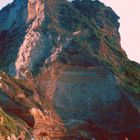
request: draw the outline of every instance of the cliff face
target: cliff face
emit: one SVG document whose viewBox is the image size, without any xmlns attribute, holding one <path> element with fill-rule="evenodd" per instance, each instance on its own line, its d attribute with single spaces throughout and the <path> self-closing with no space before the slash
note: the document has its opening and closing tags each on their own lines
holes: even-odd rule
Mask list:
<svg viewBox="0 0 140 140">
<path fill-rule="evenodd" d="M 1 18 L 0 21 L 0 69 L 2 70 L 0 73 L 0 107 L 6 112 L 10 118 L 16 121 L 20 124 L 21 130 L 18 134 L 11 129 L 8 129 L 6 134 L 1 131 L 1 136 L 6 139 L 9 135 L 9 139 L 18 139 L 17 137 L 24 133 L 23 139 L 29 139 L 34 138 L 37 140 L 43 139 L 48 140 L 63 139 L 74 140 L 81 139 L 114 140 L 112 139 L 124 140 L 128 139 L 132 140 L 140 138 L 138 133 L 140 124 L 139 115 L 140 71 L 140 65 L 129 60 L 121 47 L 120 40 L 120 36 L 118 30 L 119 26 L 118 17 L 114 11 L 99 1 L 84 1 L 75 0 L 71 2 L 64 0 L 22 0 L 24 1 L 15 0 L 12 4 L 7 6 L 0 11 Z M 14 126 L 16 130 L 19 127 Z M 0 130 L 4 128 L 0 126 Z M 22 119 L 22 122 L 17 121 Z"/>
<path fill-rule="evenodd" d="M 0 15 L 0 31 L 9 30 L 13 28 L 15 28 L 22 25 L 24 21 L 25 21 L 27 16 L 27 12 L 26 7 L 27 9 L 27 0 L 23 0 L 22 2 L 19 0 L 15 0 L 13 3 L 8 5 L 1 10 Z"/>
</svg>

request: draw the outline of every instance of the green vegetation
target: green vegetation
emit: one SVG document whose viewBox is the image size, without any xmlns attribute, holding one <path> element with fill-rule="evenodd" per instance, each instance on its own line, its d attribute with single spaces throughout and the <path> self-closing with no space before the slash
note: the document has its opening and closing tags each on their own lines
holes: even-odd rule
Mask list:
<svg viewBox="0 0 140 140">
<path fill-rule="evenodd" d="M 19 132 L 17 124 L 13 119 L 9 116 L 0 108 L 0 116 L 1 120 L 0 125 L 0 133 L 2 136 L 6 136 L 6 137 L 12 134 L 13 134 L 17 135 Z"/>
<path fill-rule="evenodd" d="M 20 127 L 18 123 L 18 122 L 13 119 L 13 118 L 8 115 L 0 108 L 0 134 L 5 137 L 7 138 L 7 137 L 12 135 L 10 134 L 15 134 L 13 135 L 17 136 L 21 133 L 19 132 L 23 129 L 21 127 L 25 125 L 21 120 L 18 119 L 18 121 L 20 121 Z"/>
<path fill-rule="evenodd" d="M 88 48 L 88 47 L 93 49 L 93 51 L 97 51 L 97 50 L 99 46 L 99 39 L 95 36 L 93 35 L 95 34 L 90 34 L 88 30 L 87 33 L 87 35 L 85 32 L 80 34 L 79 36 L 74 36 L 72 42 L 75 44 L 84 48 Z"/>
<path fill-rule="evenodd" d="M 92 21 L 93 22 L 94 20 L 94 24 L 100 28 L 102 28 L 106 25 L 103 24 L 110 24 L 110 26 L 114 26 L 118 28 L 119 26 L 118 19 L 120 18 L 109 8 L 108 8 L 102 3 L 97 0 L 96 1 L 88 0 L 84 1 L 86 0 L 81 1 L 79 0 L 75 0 L 70 3 L 64 4 L 61 5 L 60 10 L 60 21 L 62 26 L 66 29 L 70 31 L 71 31 L 81 28 L 79 29 L 84 28 L 93 27 Z"/>
<path fill-rule="evenodd" d="M 126 59 L 126 55 L 125 52 L 120 49 L 119 43 L 116 37 L 114 36 L 105 35 L 104 38 L 104 42 L 108 45 L 106 46 L 110 48 L 109 49 L 115 54 L 113 55 L 119 56 L 117 57 L 121 60 L 120 61 L 123 59 Z"/>
<path fill-rule="evenodd" d="M 123 86 L 123 88 L 127 88 L 128 89 L 133 93 L 140 93 L 140 67 L 137 63 L 129 61 L 128 61 L 127 57 L 125 53 L 120 47 L 120 45 L 118 41 L 119 37 L 116 33 L 114 36 L 105 31 L 102 31 L 103 28 L 109 27 L 109 30 L 114 28 L 118 29 L 119 28 L 119 24 L 118 20 L 119 18 L 116 14 L 111 8 L 107 7 L 102 3 L 97 0 L 94 1 L 90 0 L 82 0 L 84 1 L 79 0 L 75 0 L 70 3 L 68 3 L 61 5 L 60 10 L 60 25 L 66 30 L 70 32 L 72 32 L 80 30 L 83 31 L 78 35 L 73 37 L 72 41 L 73 45 L 76 45 L 83 48 L 86 48 L 86 51 L 92 52 L 93 56 L 97 56 L 99 61 L 105 66 L 117 75 L 121 79 Z M 107 56 L 106 57 L 102 57 L 101 53 L 99 58 L 98 56 L 98 52 L 99 48 L 101 42 L 104 42 L 106 46 L 105 45 L 106 49 L 110 51 L 105 53 L 107 53 L 111 52 L 113 54 L 106 54 Z M 112 58 L 115 63 L 112 63 Z"/>
<path fill-rule="evenodd" d="M 70 4 L 62 4 L 60 8 L 60 18 L 59 16 L 61 26 L 65 29 L 70 31 L 74 31 L 76 29 L 80 29 L 81 27 L 81 23 L 83 18 L 79 11 L 76 9 Z"/>
<path fill-rule="evenodd" d="M 53 37 L 58 35 L 65 36 L 65 37 L 69 35 L 73 32 L 80 30 L 82 31 L 81 35 L 74 37 L 73 38 L 73 42 L 81 46 L 82 47 L 91 47 L 97 53 L 98 48 L 100 40 L 103 40 L 103 33 L 101 29 L 108 25 L 114 28 L 118 28 L 118 21 L 119 17 L 109 8 L 107 7 L 102 3 L 97 0 L 94 1 L 90 0 L 83 1 L 79 0 L 74 0 L 71 2 L 66 2 L 60 3 L 58 8 L 54 9 L 57 11 L 53 11 L 47 12 L 47 17 L 42 26 L 41 30 L 45 33 L 49 31 L 49 33 L 51 33 Z M 111 46 L 114 46 L 114 41 L 110 42 L 110 40 L 106 41 L 109 42 Z M 54 44 L 58 44 L 55 41 L 55 37 L 53 40 Z"/>
<path fill-rule="evenodd" d="M 21 133 L 22 132 L 26 132 L 25 134 L 27 139 L 28 137 L 30 140 L 29 136 L 30 138 L 29 133 L 31 132 L 28 132 L 24 129 L 27 127 L 26 123 L 19 118 L 16 117 L 18 116 L 15 116 L 7 114 L 0 108 L 0 139 L 1 137 L 1 136 L 6 139 L 7 139 L 7 137 L 12 135 L 13 133 L 17 138 Z"/>
<path fill-rule="evenodd" d="M 90 0 L 84 1 L 78 0 L 74 0 L 74 1 L 66 3 L 60 5 L 58 18 L 60 26 L 65 30 L 66 30 L 69 32 L 74 32 L 80 30 L 82 31 L 80 35 L 76 36 L 73 37 L 73 42 L 78 45 L 82 47 L 84 47 L 91 48 L 97 55 L 98 51 L 99 44 L 101 41 L 106 41 L 107 46 L 111 48 L 113 52 L 120 53 L 120 51 L 118 51 L 118 47 L 119 45 L 115 37 L 111 37 L 107 36 L 106 37 L 105 39 L 103 35 L 105 33 L 101 30 L 107 26 L 111 26 L 108 28 L 118 28 L 118 21 L 119 17 L 109 8 L 107 7 L 102 3 L 97 0 L 95 1 Z"/>
<path fill-rule="evenodd" d="M 123 68 L 124 80 L 124 85 L 123 85 L 125 89 L 129 90 L 129 92 L 140 94 L 140 65 L 137 63 L 132 61 L 128 61 L 124 66 Z"/>
</svg>

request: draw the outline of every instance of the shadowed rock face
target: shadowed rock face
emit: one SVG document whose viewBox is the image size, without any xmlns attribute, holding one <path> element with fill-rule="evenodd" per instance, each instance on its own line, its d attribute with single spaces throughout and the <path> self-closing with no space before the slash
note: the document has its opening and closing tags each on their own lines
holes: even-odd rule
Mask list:
<svg viewBox="0 0 140 140">
<path fill-rule="evenodd" d="M 126 136 L 132 135 L 139 126 L 139 115 L 138 111 L 134 107 L 127 96 L 118 85 L 118 82 L 114 76 L 112 72 L 108 71 L 105 67 L 101 66 L 94 66 L 89 67 L 64 65 L 58 66 L 54 65 L 50 71 L 51 72 L 45 71 L 37 78 L 38 80 L 36 84 L 39 85 L 38 90 L 42 91 L 44 98 L 49 99 L 51 103 L 52 103 L 54 107 L 56 112 L 60 117 L 62 119 L 65 126 L 72 133 L 77 134 L 77 137 L 73 135 L 73 139 L 78 139 L 78 137 L 86 138 L 90 138 L 95 137 L 100 140 L 101 139 L 108 139 L 113 138 L 111 139 L 119 138 L 125 139 Z M 82 134 L 86 131 L 89 134 Z M 56 76 L 58 73 L 58 77 Z"/>
<path fill-rule="evenodd" d="M 54 93 L 55 93 L 53 100 L 54 103 L 58 109 L 58 113 L 60 109 L 61 110 L 62 116 L 66 122 L 72 119 L 72 123 L 74 123 L 74 119 L 76 121 L 91 119 L 93 119 L 97 120 L 96 116 L 98 116 L 98 112 L 101 113 L 111 113 L 111 111 L 117 111 L 117 102 L 120 103 L 121 101 L 121 92 L 118 86 L 117 87 L 117 82 L 113 75 L 102 67 L 99 66 L 87 68 L 85 67 L 73 67 L 75 66 L 71 67 L 65 71 L 64 71 L 63 75 L 58 78 L 56 85 L 56 89 Z"/>
<path fill-rule="evenodd" d="M 26 21 L 27 15 L 27 1 L 29 0 L 24 0 L 22 1 L 18 0 L 14 0 L 14 2 L 13 3 L 8 5 L 1 10 L 0 15 L 0 31 L 11 30 L 12 28 L 16 28 L 20 26 L 23 26 L 24 21 Z"/>
<path fill-rule="evenodd" d="M 0 136 L 11 139 L 16 139 L 18 136 L 22 136 L 22 139 L 49 140 L 116 140 L 140 140 L 139 132 L 140 120 L 139 114 L 140 72 L 140 68 L 139 64 L 130 61 L 121 47 L 120 42 L 120 36 L 118 31 L 119 25 L 118 21 L 119 17 L 114 13 L 112 9 L 97 1 L 86 0 L 69 2 L 65 0 L 24 0 L 22 1 L 16 0 L 11 4 L 0 11 L 0 15 L 4 15 L 0 19 L 0 69 L 2 70 L 0 73 L 0 106 L 7 115 L 18 123 L 21 131 L 14 131 L 11 129 L 7 130 L 8 133 L 2 133 L 4 129 L 0 124 Z M 14 129 L 18 129 L 18 126 L 14 126 Z"/>
</svg>

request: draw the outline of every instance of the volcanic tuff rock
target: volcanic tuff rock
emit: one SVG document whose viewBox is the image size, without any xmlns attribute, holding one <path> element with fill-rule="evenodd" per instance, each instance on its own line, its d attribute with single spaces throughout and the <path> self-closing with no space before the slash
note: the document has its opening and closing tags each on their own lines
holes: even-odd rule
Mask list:
<svg viewBox="0 0 140 140">
<path fill-rule="evenodd" d="M 118 16 L 113 10 L 97 0 L 94 1 L 90 0 L 75 0 L 71 2 L 64 0 L 13 0 L 15 1 L 4 8 L 0 12 L 0 100 L 0 131 L 0 135 L 1 139 L 29 139 L 33 138 L 36 140 L 54 140 L 58 139 L 63 140 L 76 140 L 80 139 L 87 140 L 95 139 L 100 140 L 126 140 L 127 138 L 131 140 L 140 139 L 140 135 L 138 134 L 140 123 L 139 105 L 140 83 L 140 65 L 127 59 L 127 55 L 121 47 L 120 40 Z"/>
</svg>

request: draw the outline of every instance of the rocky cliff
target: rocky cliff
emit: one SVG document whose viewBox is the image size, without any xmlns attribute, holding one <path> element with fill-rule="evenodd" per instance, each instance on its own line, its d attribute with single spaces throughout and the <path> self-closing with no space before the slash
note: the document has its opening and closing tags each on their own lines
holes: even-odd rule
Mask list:
<svg viewBox="0 0 140 140">
<path fill-rule="evenodd" d="M 140 114 L 139 109 L 140 105 L 139 101 L 140 87 L 140 65 L 129 60 L 125 52 L 121 47 L 119 30 L 119 18 L 113 10 L 97 0 L 94 1 L 90 0 L 75 0 L 71 2 L 64 0 L 14 0 L 14 2 L 4 8 L 0 12 L 0 100 L 0 115 L 0 135 L 1 139 L 16 140 L 29 140 L 33 139 L 38 140 L 54 140 L 58 139 L 63 140 L 127 140 L 139 140 Z"/>
</svg>

